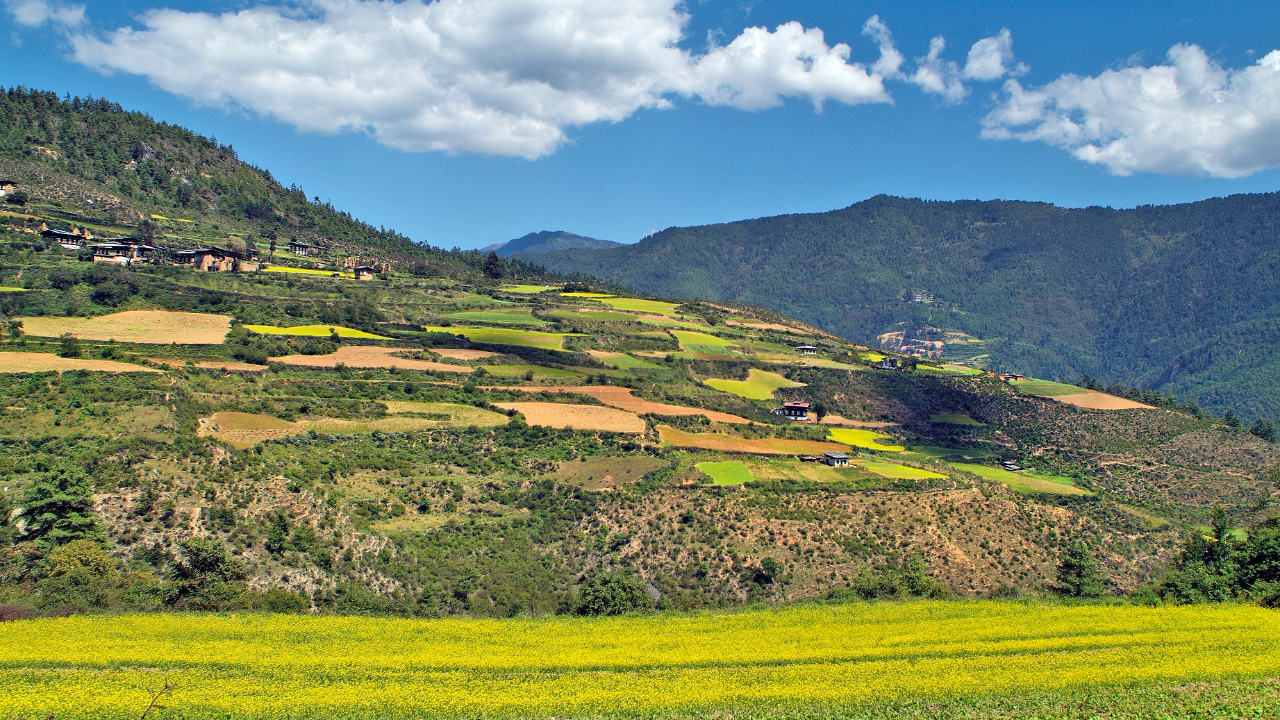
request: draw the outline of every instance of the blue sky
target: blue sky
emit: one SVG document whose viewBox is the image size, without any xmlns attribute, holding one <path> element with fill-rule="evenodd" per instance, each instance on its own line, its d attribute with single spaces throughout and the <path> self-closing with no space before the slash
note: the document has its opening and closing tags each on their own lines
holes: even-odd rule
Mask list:
<svg viewBox="0 0 1280 720">
<path fill-rule="evenodd" d="M 234 145 L 242 158 L 364 219 L 437 246 L 478 247 L 547 228 L 629 243 L 662 228 L 842 207 L 880 193 L 937 199 L 1024 199 L 1072 206 L 1165 203 L 1280 187 L 1280 54 L 1280 5 L 1273 3 L 1066 4 L 1054 3 L 673 2 L 638 0 L 614 17 L 611 3 L 567 0 L 448 0 L 435 8 L 357 0 L 309 0 L 291 5 L 245 2 L 97 2 L 84 7 L 52 0 L 4 0 L 9 30 L 0 40 L 0 83 L 108 98 Z M 431 40 L 397 34 L 391 20 L 415 20 Z M 941 35 L 946 45 L 930 61 L 930 41 Z M 1171 83 L 1179 98 L 1161 97 L 1161 82 Z M 307 31 L 316 44 L 286 46 Z M 890 37 L 867 29 L 873 15 Z"/>
</svg>

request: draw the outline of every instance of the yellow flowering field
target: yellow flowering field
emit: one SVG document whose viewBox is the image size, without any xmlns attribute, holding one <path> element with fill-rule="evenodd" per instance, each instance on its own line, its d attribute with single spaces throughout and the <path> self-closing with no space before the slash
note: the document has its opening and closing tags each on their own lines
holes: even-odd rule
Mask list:
<svg viewBox="0 0 1280 720">
<path fill-rule="evenodd" d="M 1251 606 L 1156 608 L 1125 606 L 1058 606 L 985 601 L 858 604 L 712 614 L 494 620 L 171 614 L 81 617 L 0 623 L 0 717 L 137 718 L 150 699 L 147 690 L 171 682 L 174 691 L 156 717 L 211 718 L 313 718 L 690 716 L 724 712 L 858 715 L 857 708 L 890 702 L 973 702 L 1021 693 L 1104 693 L 1128 686 L 1138 698 L 1142 689 L 1205 681 L 1236 681 L 1280 676 L 1280 612 Z"/>
</svg>

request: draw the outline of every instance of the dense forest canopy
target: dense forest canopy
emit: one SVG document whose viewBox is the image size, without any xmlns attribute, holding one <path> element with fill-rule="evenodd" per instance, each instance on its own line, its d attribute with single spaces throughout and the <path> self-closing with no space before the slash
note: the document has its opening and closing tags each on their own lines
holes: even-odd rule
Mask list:
<svg viewBox="0 0 1280 720">
<path fill-rule="evenodd" d="M 858 341 L 874 342 L 878 335 L 908 325 L 960 330 L 983 340 L 991 365 L 1038 376 L 1075 381 L 1084 376 L 1160 389 L 1220 411 L 1230 407 L 1247 417 L 1280 415 L 1280 390 L 1274 380 L 1280 371 L 1277 267 L 1280 194 L 1235 195 L 1182 205 L 1069 209 L 1042 203 L 998 201 L 938 202 L 878 196 L 837 211 L 774 217 L 662 231 L 632 246 L 606 250 L 577 250 L 537 256 L 549 269 L 601 276 L 653 294 L 759 304 Z M 932 297 L 932 302 L 914 302 L 920 292 Z"/>
</svg>

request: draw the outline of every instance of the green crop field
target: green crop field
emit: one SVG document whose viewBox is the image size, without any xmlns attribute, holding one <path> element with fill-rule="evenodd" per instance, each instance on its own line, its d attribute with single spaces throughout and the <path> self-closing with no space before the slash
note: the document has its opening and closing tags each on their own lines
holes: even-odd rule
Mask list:
<svg viewBox="0 0 1280 720">
<path fill-rule="evenodd" d="M 902 446 L 891 444 L 883 444 L 876 441 L 881 439 L 892 441 L 892 437 L 864 429 L 839 427 L 830 429 L 828 437 L 832 440 L 843 444 L 866 449 L 895 452 L 900 452 L 904 450 Z"/>
<path fill-rule="evenodd" d="M 775 373 L 766 372 L 756 369 L 750 369 L 747 380 L 743 381 L 724 379 L 708 379 L 703 381 L 704 384 L 719 390 L 750 399 L 759 400 L 770 400 L 777 389 L 803 386 L 803 384 L 791 381 Z"/>
<path fill-rule="evenodd" d="M 355 329 L 332 325 L 315 324 L 289 327 L 278 327 L 262 325 L 244 325 L 245 329 L 255 333 L 264 334 L 315 337 L 330 337 L 335 331 L 341 338 L 372 339 L 385 340 L 390 338 Z"/>
<path fill-rule="evenodd" d="M 512 364 L 508 365 L 483 365 L 484 370 L 490 374 L 501 377 L 519 377 L 532 372 L 535 378 L 555 378 L 562 379 L 583 377 L 579 373 L 568 370 L 525 364 Z"/>
<path fill-rule="evenodd" d="M 934 479 L 947 477 L 944 475 L 930 471 L 894 463 L 869 460 L 864 460 L 860 464 L 867 469 L 881 476 L 893 479 Z"/>
<path fill-rule="evenodd" d="M 336 275 L 340 277 L 350 279 L 355 278 L 353 273 L 335 270 L 326 270 L 288 267 L 284 266 L 265 265 L 260 268 L 262 272 L 285 273 L 291 273 L 332 277 Z"/>
<path fill-rule="evenodd" d="M 955 468 L 969 472 L 989 480 L 1000 482 L 1008 486 L 1013 490 L 1024 493 L 1045 493 L 1065 495 L 1093 495 L 1088 491 L 1074 486 L 1073 482 L 1070 478 L 1059 476 L 1038 474 L 1029 472 L 1011 472 L 1003 469 L 978 464 L 977 463 L 947 463 Z"/>
<path fill-rule="evenodd" d="M 608 366 L 619 369 L 635 369 L 652 370 L 663 369 L 658 365 L 625 353 L 594 353 L 595 357 Z"/>
<path fill-rule="evenodd" d="M 932 422 L 958 425 L 973 426 L 981 426 L 984 424 L 974 420 L 967 415 L 954 413 L 946 413 L 944 414 L 938 414 L 931 417 Z"/>
<path fill-rule="evenodd" d="M 615 309 L 620 310 L 668 315 L 673 315 L 677 304 L 671 303 L 634 298 L 620 298 L 595 295 L 602 302 Z M 580 295 L 584 297 L 593 297 L 590 295 Z"/>
<path fill-rule="evenodd" d="M 542 324 L 546 321 L 531 316 L 531 308 L 514 307 L 497 310 L 474 310 L 452 313 L 444 315 L 452 320 L 517 324 Z"/>
<path fill-rule="evenodd" d="M 461 335 L 474 342 L 488 344 L 532 347 L 550 350 L 561 350 L 564 334 L 520 330 L 505 328 L 473 327 L 452 327 L 424 327 L 424 331 Z"/>
<path fill-rule="evenodd" d="M 1173 608 L 1041 605 L 985 601 L 798 606 L 778 610 L 592 619 L 427 620 L 269 615 L 110 615 L 17 621 L 0 624 L 0 695 L 10 716 L 113 720 L 138 717 L 164 682 L 173 688 L 157 718 L 326 718 L 703 717 L 707 716 L 894 717 L 900 703 L 921 703 L 910 717 L 938 717 L 930 705 L 1013 705 L 1014 711 L 997 717 L 1031 717 L 1015 699 L 1026 694 L 1049 709 L 1034 717 L 1268 717 L 1278 694 L 1273 686 L 1251 692 L 1192 694 L 1166 714 L 1150 712 L 1171 685 L 1274 677 L 1280 673 L 1280 613 L 1259 607 L 1215 605 Z M 1092 712 L 1067 712 L 1071 699 L 1097 694 L 1151 698 L 1125 706 L 1146 712 L 1118 715 L 1103 706 Z M 1195 712 L 1202 702 L 1217 712 Z"/>
<path fill-rule="evenodd" d="M 682 349 L 688 352 L 703 353 L 720 353 L 737 344 L 735 341 L 722 338 L 704 333 L 679 330 L 672 330 L 671 332 L 679 342 Z"/>
<path fill-rule="evenodd" d="M 1083 394 L 1090 391 L 1078 386 L 1037 379 L 1014 380 L 1010 384 L 1022 393 L 1032 395 L 1044 397 L 1053 397 L 1069 395 Z"/>
<path fill-rule="evenodd" d="M 712 478 L 715 485 L 727 486 L 742 485 L 755 479 L 744 463 L 740 461 L 728 461 L 726 462 L 702 462 L 695 464 L 696 468 Z"/>
</svg>

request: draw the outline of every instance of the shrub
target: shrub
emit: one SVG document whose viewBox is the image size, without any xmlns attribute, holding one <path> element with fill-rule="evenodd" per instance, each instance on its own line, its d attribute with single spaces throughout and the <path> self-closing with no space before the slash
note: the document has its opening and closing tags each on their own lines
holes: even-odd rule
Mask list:
<svg viewBox="0 0 1280 720">
<path fill-rule="evenodd" d="M 627 613 L 650 611 L 654 606 L 654 600 L 643 580 L 634 574 L 619 572 L 607 572 L 602 571 L 594 575 L 583 583 L 575 609 L 576 613 L 582 615 L 619 615 Z"/>
</svg>

